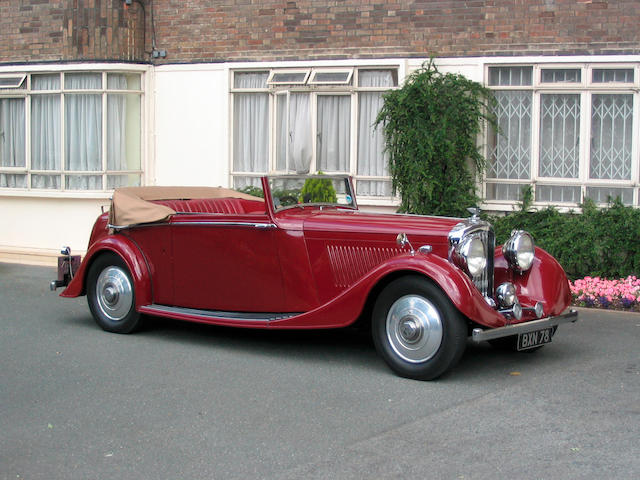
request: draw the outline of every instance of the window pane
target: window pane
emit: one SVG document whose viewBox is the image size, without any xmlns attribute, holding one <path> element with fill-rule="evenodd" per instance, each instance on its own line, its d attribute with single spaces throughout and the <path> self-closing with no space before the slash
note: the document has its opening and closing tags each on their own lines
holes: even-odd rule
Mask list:
<svg viewBox="0 0 640 480">
<path fill-rule="evenodd" d="M 31 80 L 31 86 L 32 90 L 60 90 L 60 74 L 42 74 L 40 75 L 32 75 Z"/>
<path fill-rule="evenodd" d="M 309 83 L 316 84 L 345 84 L 349 83 L 352 71 L 335 71 L 331 72 L 327 71 L 328 72 L 315 72 L 312 77 Z"/>
<path fill-rule="evenodd" d="M 499 131 L 492 134 L 489 139 L 489 167 L 486 175 L 491 178 L 518 179 L 530 178 L 531 148 L 531 126 L 533 93 L 529 91 L 494 91 L 497 103 L 495 113 L 498 121 Z"/>
<path fill-rule="evenodd" d="M 577 178 L 579 165 L 580 121 L 580 96 L 576 94 L 543 94 L 541 98 L 540 143 L 540 162 L 539 173 L 541 177 Z"/>
<path fill-rule="evenodd" d="M 235 176 L 233 179 L 233 189 L 239 190 L 249 186 L 261 188 L 261 177 L 255 177 Z"/>
<path fill-rule="evenodd" d="M 23 88 L 24 82 L 26 75 L 22 75 L 10 76 L 0 76 L 0 89 L 15 89 L 21 87 Z"/>
<path fill-rule="evenodd" d="M 268 83 L 273 84 L 304 84 L 308 74 L 307 70 L 302 72 L 275 72 L 271 77 Z"/>
<path fill-rule="evenodd" d="M 0 173 L 0 187 L 13 188 L 27 188 L 27 176 L 24 174 L 4 174 Z"/>
<path fill-rule="evenodd" d="M 581 69 L 542 69 L 541 82 L 544 83 L 577 83 L 581 82 Z"/>
<path fill-rule="evenodd" d="M 241 172 L 266 172 L 268 168 L 269 149 L 269 96 L 265 93 L 244 94 L 234 94 L 233 144 L 234 152 L 234 171 Z"/>
<path fill-rule="evenodd" d="M 107 76 L 107 89 L 126 90 L 141 90 L 141 74 L 109 73 Z"/>
<path fill-rule="evenodd" d="M 119 171 L 124 170 L 139 170 L 141 163 L 141 133 L 140 116 L 141 100 L 140 95 L 132 94 L 108 94 L 107 99 L 107 169 Z"/>
<path fill-rule="evenodd" d="M 64 85 L 65 89 L 102 89 L 102 73 L 65 73 L 65 83 Z"/>
<path fill-rule="evenodd" d="M 350 109 L 351 99 L 349 95 L 331 96 L 318 96 L 317 113 L 318 130 L 317 135 L 317 144 L 318 170 L 325 172 L 345 172 L 349 171 L 350 149 Z"/>
<path fill-rule="evenodd" d="M 585 196 L 597 203 L 608 203 L 610 199 L 614 200 L 619 197 L 624 205 L 631 205 L 633 201 L 633 189 L 631 188 L 596 187 L 587 187 Z"/>
<path fill-rule="evenodd" d="M 560 203 L 581 203 L 581 188 L 578 186 L 567 186 L 545 185 L 536 185 L 536 193 L 535 197 L 536 201 Z"/>
<path fill-rule="evenodd" d="M 26 167 L 25 138 L 25 100 L 22 98 L 5 98 L 0 100 L 0 167 Z"/>
<path fill-rule="evenodd" d="M 489 86 L 525 86 L 532 85 L 532 76 L 533 66 L 528 66 L 516 67 L 509 66 L 505 67 L 489 67 Z"/>
<path fill-rule="evenodd" d="M 310 95 L 306 93 L 293 93 L 289 95 L 288 144 L 288 169 L 300 173 L 309 173 L 312 155 L 311 115 L 310 108 Z"/>
<path fill-rule="evenodd" d="M 377 115 L 383 105 L 383 92 L 363 92 L 358 94 L 359 103 L 358 130 L 358 160 L 357 171 L 358 175 L 375 176 L 388 176 L 388 156 L 385 151 L 385 140 L 382 126 L 375 128 L 374 125 Z"/>
<path fill-rule="evenodd" d="M 236 72 L 234 75 L 234 88 L 267 88 L 267 80 L 270 72 Z"/>
<path fill-rule="evenodd" d="M 629 180 L 631 176 L 631 170 L 633 107 L 633 95 L 594 94 L 592 98 L 591 145 L 590 178 L 599 179 L 608 179 Z"/>
<path fill-rule="evenodd" d="M 288 118 L 288 108 L 287 110 L 288 100 L 286 94 L 281 94 L 276 96 L 276 170 L 281 171 L 286 171 L 287 167 L 286 157 L 287 153 L 286 150 L 287 146 L 288 132 L 287 122 Z"/>
<path fill-rule="evenodd" d="M 392 197 L 392 183 L 389 181 L 367 180 L 357 180 L 356 189 L 357 195 L 364 196 L 377 196 Z"/>
<path fill-rule="evenodd" d="M 634 69 L 630 68 L 628 69 L 593 69 L 592 74 L 592 83 L 634 83 Z"/>
<path fill-rule="evenodd" d="M 36 170 L 61 170 L 61 129 L 60 106 L 60 94 L 57 95 L 42 95 L 32 96 L 31 103 L 31 167 Z M 39 185 L 38 188 L 48 188 Z"/>
<path fill-rule="evenodd" d="M 140 186 L 140 174 L 130 174 L 128 175 L 109 175 L 107 178 L 107 189 L 113 189 L 122 187 L 135 186 Z"/>
<path fill-rule="evenodd" d="M 66 151 L 65 166 L 67 170 L 88 171 L 97 171 L 102 170 L 101 154 L 102 150 L 102 100 L 100 95 L 83 94 L 65 95 L 65 139 Z"/>
<path fill-rule="evenodd" d="M 61 179 L 60 175 L 47 175 L 33 174 L 31 177 L 31 184 L 32 188 L 43 189 L 60 189 Z"/>
<path fill-rule="evenodd" d="M 102 176 L 94 175 L 90 176 L 72 175 L 66 175 L 66 189 L 73 190 L 102 190 Z"/>
<path fill-rule="evenodd" d="M 493 200 L 516 201 L 521 200 L 521 193 L 525 185 L 521 184 L 514 184 L 492 183 L 488 182 L 486 185 L 486 200 Z"/>
<path fill-rule="evenodd" d="M 360 70 L 358 73 L 358 85 L 361 87 L 392 87 L 397 85 L 397 72 L 394 70 Z"/>
</svg>

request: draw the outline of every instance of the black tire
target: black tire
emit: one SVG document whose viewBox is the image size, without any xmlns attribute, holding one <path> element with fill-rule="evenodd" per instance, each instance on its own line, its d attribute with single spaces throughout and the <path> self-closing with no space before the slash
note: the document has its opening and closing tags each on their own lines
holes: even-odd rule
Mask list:
<svg viewBox="0 0 640 480">
<path fill-rule="evenodd" d="M 115 333 L 129 333 L 137 329 L 140 325 L 140 315 L 135 309 L 135 294 L 133 281 L 128 268 L 125 263 L 118 255 L 111 253 L 105 253 L 96 258 L 89 268 L 86 286 L 88 304 L 95 321 L 103 330 Z"/>
<path fill-rule="evenodd" d="M 524 350 L 518 350 L 517 348 L 518 338 L 516 334 L 512 336 L 504 337 L 492 340 L 489 340 L 489 342 L 493 347 L 501 350 L 514 351 L 521 353 L 533 353 L 539 350 L 546 345 L 542 345 L 538 346 Z M 551 335 L 553 337 L 557 329 L 557 326 L 553 328 Z"/>
<path fill-rule="evenodd" d="M 402 377 L 423 380 L 433 380 L 454 367 L 464 353 L 467 337 L 467 327 L 463 317 L 437 285 L 422 276 L 410 275 L 395 280 L 385 287 L 376 301 L 372 317 L 372 336 L 376 349 L 392 370 Z"/>
</svg>

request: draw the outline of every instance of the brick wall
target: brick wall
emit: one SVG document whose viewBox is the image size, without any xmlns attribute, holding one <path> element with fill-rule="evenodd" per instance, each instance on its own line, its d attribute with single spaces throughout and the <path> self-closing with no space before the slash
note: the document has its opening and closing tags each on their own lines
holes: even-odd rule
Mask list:
<svg viewBox="0 0 640 480">
<path fill-rule="evenodd" d="M 391 56 L 464 56 L 640 53 L 640 0 L 439 0 L 423 1 L 395 0 L 353 0 L 335 1 L 301 0 L 294 1 L 268 0 L 205 1 L 199 0 L 155 0 L 157 45 L 168 50 L 167 62 L 199 61 L 352 58 Z"/>
<path fill-rule="evenodd" d="M 144 53 L 144 33 L 143 24 L 145 17 L 142 7 L 136 2 L 129 7 L 125 6 L 123 0 L 0 0 L 0 63 L 13 63 L 43 61 L 105 60 L 141 61 L 149 58 Z"/>
<path fill-rule="evenodd" d="M 135 0 L 129 8 L 120 0 L 0 0 L 0 63 L 48 60 L 149 60 L 152 34 L 151 12 L 155 18 L 157 48 L 167 50 L 169 56 L 163 62 L 197 62 L 251 60 L 435 56 L 453 57 L 462 56 L 586 54 L 640 54 L 640 0 L 397 0 L 384 1 L 376 0 Z"/>
</svg>

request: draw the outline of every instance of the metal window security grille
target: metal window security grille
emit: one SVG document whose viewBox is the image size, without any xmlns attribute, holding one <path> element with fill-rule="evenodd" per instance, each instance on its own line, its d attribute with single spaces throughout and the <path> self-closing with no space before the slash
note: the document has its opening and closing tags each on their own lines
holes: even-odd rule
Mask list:
<svg viewBox="0 0 640 480">
<path fill-rule="evenodd" d="M 630 180 L 631 176 L 633 96 L 629 95 L 619 95 L 600 94 L 593 95 L 592 106 L 591 139 L 590 178 L 597 179 Z"/>
<path fill-rule="evenodd" d="M 540 156 L 539 175 L 543 177 L 570 178 L 578 178 L 580 137 L 580 96 L 576 94 L 543 94 L 541 98 L 540 141 Z"/>
<path fill-rule="evenodd" d="M 499 131 L 495 133 L 495 145 L 489 153 L 489 167 L 487 176 L 491 178 L 518 179 L 530 178 L 531 150 L 531 126 L 532 104 L 532 93 L 528 91 L 496 91 L 495 96 L 497 103 L 495 110 L 498 122 Z"/>
</svg>

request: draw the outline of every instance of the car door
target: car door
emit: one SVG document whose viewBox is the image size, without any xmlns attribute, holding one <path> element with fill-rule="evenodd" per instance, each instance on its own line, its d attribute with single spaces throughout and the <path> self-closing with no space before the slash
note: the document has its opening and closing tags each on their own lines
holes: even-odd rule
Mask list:
<svg viewBox="0 0 640 480">
<path fill-rule="evenodd" d="M 174 306 L 206 310 L 237 312 L 282 312 L 284 296 L 280 264 L 275 243 L 275 227 L 265 214 L 192 214 L 174 216 L 171 221 L 172 234 Z"/>
</svg>

